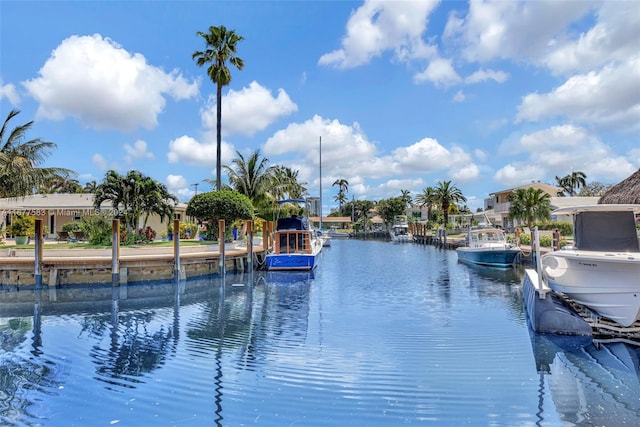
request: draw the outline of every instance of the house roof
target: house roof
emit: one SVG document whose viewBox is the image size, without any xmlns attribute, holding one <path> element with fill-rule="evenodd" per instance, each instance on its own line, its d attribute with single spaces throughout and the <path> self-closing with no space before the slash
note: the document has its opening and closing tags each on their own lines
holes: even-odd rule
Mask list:
<svg viewBox="0 0 640 427">
<path fill-rule="evenodd" d="M 640 169 L 626 179 L 611 188 L 600 197 L 598 204 L 640 204 Z"/>
<path fill-rule="evenodd" d="M 599 197 L 550 197 L 550 204 L 553 209 L 560 209 L 573 206 L 582 206 L 597 204 Z"/>
<path fill-rule="evenodd" d="M 0 198 L 0 214 L 3 210 L 12 212 L 34 210 L 72 210 L 93 209 L 94 194 L 90 193 L 76 193 L 74 194 L 39 194 L 13 198 Z M 182 210 L 186 209 L 186 204 L 180 203 L 176 205 L 177 210 Z M 110 201 L 104 201 L 101 206 L 104 208 L 112 207 Z"/>
<path fill-rule="evenodd" d="M 562 189 L 559 187 L 539 182 L 531 183 L 512 188 L 494 192 L 488 194 L 494 195 L 514 192 L 519 189 L 533 188 L 540 189 L 546 193 L 552 196 L 556 196 Z"/>
</svg>

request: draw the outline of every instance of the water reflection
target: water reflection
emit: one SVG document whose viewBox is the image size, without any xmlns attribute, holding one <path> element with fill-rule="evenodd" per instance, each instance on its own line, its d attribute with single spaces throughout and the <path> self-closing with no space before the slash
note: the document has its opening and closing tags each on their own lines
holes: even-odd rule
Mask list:
<svg viewBox="0 0 640 427">
<path fill-rule="evenodd" d="M 621 342 L 600 344 L 591 342 L 590 338 L 551 336 L 532 333 L 531 339 L 540 381 L 539 397 L 540 419 L 543 419 L 546 412 L 557 413 L 563 423 L 571 425 L 582 426 L 601 425 L 605 426 L 622 425 L 637 425 L 640 408 L 640 349 Z M 548 393 L 553 401 L 548 402 Z"/>
</svg>

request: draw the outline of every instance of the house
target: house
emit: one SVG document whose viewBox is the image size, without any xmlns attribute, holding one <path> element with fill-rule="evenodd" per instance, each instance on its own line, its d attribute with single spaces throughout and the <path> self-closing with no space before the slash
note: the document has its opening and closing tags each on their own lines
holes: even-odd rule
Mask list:
<svg viewBox="0 0 640 427">
<path fill-rule="evenodd" d="M 510 230 L 516 226 L 521 224 L 509 218 L 509 206 L 510 208 L 509 196 L 513 193 L 520 189 L 534 188 L 539 189 L 550 196 L 550 203 L 552 211 L 559 208 L 569 206 L 579 206 L 592 204 L 596 204 L 599 198 L 597 197 L 559 197 L 558 195 L 562 190 L 561 188 L 551 185 L 538 182 L 533 183 L 499 191 L 494 193 L 490 193 L 490 197 L 485 200 L 485 208 L 491 212 L 490 218 L 493 223 L 500 226 L 505 229 Z M 571 222 L 570 216 L 552 216 L 551 222 Z"/>
<path fill-rule="evenodd" d="M 94 195 L 89 193 L 80 193 L 76 194 L 38 194 L 15 198 L 0 198 L 0 229 L 10 224 L 13 216 L 17 214 L 31 215 L 43 221 L 43 226 L 53 235 L 61 232 L 64 225 L 73 221 L 79 221 L 84 217 L 99 215 L 112 220 L 117 213 L 108 201 L 103 203 L 100 209 L 95 209 L 93 205 Z M 162 224 L 158 216 L 151 215 L 146 225 L 155 230 L 159 236 L 161 231 L 166 230 L 168 223 L 166 219 Z M 175 206 L 175 219 L 186 219 L 186 204 L 180 203 Z"/>
</svg>

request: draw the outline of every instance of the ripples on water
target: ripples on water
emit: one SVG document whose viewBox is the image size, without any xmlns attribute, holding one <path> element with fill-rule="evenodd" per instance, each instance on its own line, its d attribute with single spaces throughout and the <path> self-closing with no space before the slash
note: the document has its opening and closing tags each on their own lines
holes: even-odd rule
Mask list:
<svg viewBox="0 0 640 427">
<path fill-rule="evenodd" d="M 129 285 L 118 288 L 89 286 L 44 291 L 40 294 L 5 289 L 0 295 L 0 421 L 6 425 L 71 426 L 115 425 L 130 426 L 203 426 L 218 425 L 311 426 L 482 425 L 638 425 L 640 406 L 638 350 L 621 343 L 597 348 L 585 339 L 535 336 L 528 331 L 520 290 L 521 270 L 476 268 L 458 263 L 454 252 L 421 245 L 352 240 L 335 242 L 323 252 L 320 266 L 312 273 L 256 273 L 220 278 L 193 280 L 180 284 Z"/>
</svg>

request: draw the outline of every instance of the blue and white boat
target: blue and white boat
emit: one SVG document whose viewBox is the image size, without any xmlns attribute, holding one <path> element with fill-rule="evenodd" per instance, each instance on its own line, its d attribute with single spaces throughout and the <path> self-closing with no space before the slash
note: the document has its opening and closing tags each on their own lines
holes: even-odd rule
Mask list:
<svg viewBox="0 0 640 427">
<path fill-rule="evenodd" d="M 504 268 L 512 266 L 516 263 L 521 252 L 521 249 L 507 242 L 504 231 L 499 228 L 486 228 L 470 229 L 466 241 L 466 245 L 456 249 L 459 261 L 474 264 L 487 266 Z"/>
<path fill-rule="evenodd" d="M 282 218 L 278 218 L 276 229 L 274 236 L 274 246 L 270 252 L 265 256 L 267 271 L 288 270 L 300 271 L 313 270 L 317 265 L 319 256 L 321 252 L 323 244 L 322 238 L 318 236 L 318 233 L 310 227 L 308 217 L 293 216 Z M 278 202 L 280 206 L 287 203 L 302 204 L 307 205 L 306 200 L 300 199 L 286 199 Z M 304 209 L 307 213 L 309 209 Z"/>
</svg>

